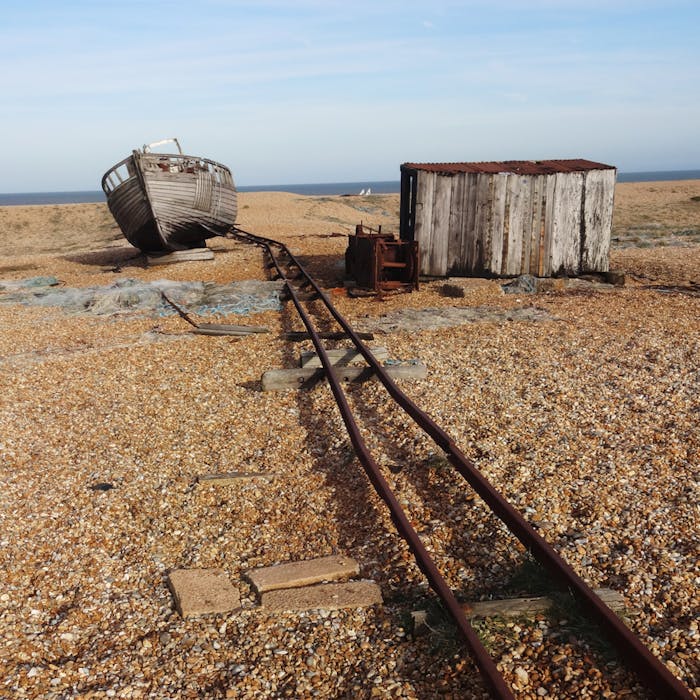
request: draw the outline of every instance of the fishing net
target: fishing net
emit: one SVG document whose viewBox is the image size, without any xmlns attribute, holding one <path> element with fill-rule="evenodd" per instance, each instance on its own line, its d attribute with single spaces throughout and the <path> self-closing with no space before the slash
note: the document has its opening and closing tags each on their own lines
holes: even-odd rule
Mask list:
<svg viewBox="0 0 700 700">
<path fill-rule="evenodd" d="M 280 296 L 283 283 L 278 282 L 248 280 L 226 284 L 219 284 L 208 282 L 180 282 L 165 280 L 146 282 L 134 279 L 122 279 L 108 286 L 81 288 L 58 288 L 58 279 L 49 277 L 17 281 L 0 281 L 0 303 L 16 303 L 31 305 L 60 307 L 69 313 L 101 315 L 108 316 L 131 313 L 141 313 L 153 316 L 168 316 L 177 312 L 163 298 L 161 291 L 171 300 L 186 310 L 201 315 L 249 314 L 270 310 L 281 310 Z"/>
</svg>

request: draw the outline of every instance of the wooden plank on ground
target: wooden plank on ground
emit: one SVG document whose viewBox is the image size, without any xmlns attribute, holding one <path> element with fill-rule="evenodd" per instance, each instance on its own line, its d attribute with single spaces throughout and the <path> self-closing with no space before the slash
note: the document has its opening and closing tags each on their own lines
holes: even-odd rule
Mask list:
<svg viewBox="0 0 700 700">
<path fill-rule="evenodd" d="M 297 389 L 307 386 L 313 386 L 325 376 L 324 369 L 306 368 L 270 370 L 262 375 L 262 391 L 269 391 Z M 427 367 L 421 363 L 409 365 L 392 365 L 383 367 L 391 379 L 425 379 L 427 375 Z M 361 382 L 372 378 L 374 374 L 372 369 L 368 367 L 346 367 L 338 366 L 333 370 L 340 381 L 347 382 Z"/>
<path fill-rule="evenodd" d="M 216 330 L 235 330 L 248 333 L 266 333 L 270 332 L 268 327 L 245 325 L 224 324 L 204 323 L 200 323 L 198 327 L 202 328 Z"/>
<path fill-rule="evenodd" d="M 310 339 L 309 333 L 304 331 L 292 331 L 282 334 L 282 337 L 287 340 L 297 342 Z M 321 332 L 317 334 L 321 339 L 340 340 L 348 339 L 347 333 L 341 332 Z M 357 337 L 363 340 L 373 340 L 374 336 L 372 333 L 355 331 Z"/>
<path fill-rule="evenodd" d="M 148 255 L 147 260 L 149 265 L 160 265 L 171 264 L 180 262 L 212 260 L 214 256 L 213 252 L 207 248 L 198 248 L 179 251 L 174 251 L 161 255 Z"/>
<path fill-rule="evenodd" d="M 332 365 L 344 366 L 354 363 L 358 363 L 366 364 L 362 355 L 354 348 L 339 348 L 337 349 L 327 349 L 326 352 L 330 360 Z M 322 366 L 321 361 L 317 353 L 313 351 L 305 351 L 300 354 L 300 367 L 306 367 L 317 368 Z M 388 359 L 388 352 L 386 347 L 378 346 L 369 348 L 377 360 L 382 361 Z"/>
<path fill-rule="evenodd" d="M 468 619 L 491 617 L 532 617 L 538 614 L 546 613 L 553 605 L 552 599 L 543 596 L 539 596 L 464 603 L 461 606 Z M 619 592 L 606 588 L 594 589 L 597 596 L 612 610 L 619 613 L 625 610 L 625 599 Z M 413 611 L 414 633 L 419 634 L 426 631 L 430 627 L 429 614 L 426 610 Z"/>
<path fill-rule="evenodd" d="M 216 324 L 202 323 L 197 325 L 191 332 L 196 334 L 211 335 L 227 335 L 242 336 L 259 333 L 268 333 L 270 328 L 253 326 L 243 326 L 227 324 Z"/>
<path fill-rule="evenodd" d="M 357 581 L 355 582 L 333 583 L 298 588 L 274 590 L 264 593 L 261 597 L 261 606 L 268 611 L 300 611 L 320 609 L 327 610 L 366 607 L 382 603 L 381 591 L 378 585 L 371 581 Z"/>
<path fill-rule="evenodd" d="M 500 617 L 529 616 L 545 612 L 553 606 L 551 598 L 541 596 L 476 602 L 464 604 L 463 608 L 468 617 L 473 618 L 496 616 Z M 611 589 L 604 588 L 595 590 L 596 595 L 609 607 L 616 612 L 624 609 L 625 603 L 623 596 L 619 593 Z"/>
<path fill-rule="evenodd" d="M 258 594 L 268 591 L 279 589 L 295 588 L 327 581 L 334 581 L 350 577 L 359 574 L 359 564 L 353 559 L 340 554 L 302 561 L 298 561 L 254 569 L 246 572 L 246 576 L 249 580 Z"/>
</svg>

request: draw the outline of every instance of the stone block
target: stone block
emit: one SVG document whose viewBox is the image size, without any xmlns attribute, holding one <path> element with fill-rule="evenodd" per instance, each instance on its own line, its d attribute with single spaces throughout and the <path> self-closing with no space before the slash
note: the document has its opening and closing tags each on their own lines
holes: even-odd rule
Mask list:
<svg viewBox="0 0 700 700">
<path fill-rule="evenodd" d="M 381 591 L 377 584 L 371 581 L 357 581 L 353 582 L 331 583 L 299 588 L 272 590 L 262 594 L 261 603 L 263 608 L 270 611 L 300 611 L 320 609 L 325 610 L 366 607 L 382 603 Z"/>
<path fill-rule="evenodd" d="M 168 578 L 168 584 L 173 596 L 176 608 L 182 618 L 209 614 L 229 612 L 240 608 L 240 595 L 238 589 L 233 586 L 226 573 L 219 569 L 178 569 L 170 572 Z"/>
<path fill-rule="evenodd" d="M 325 581 L 332 581 L 357 575 L 359 571 L 359 566 L 355 560 L 342 555 L 335 555 L 303 561 L 293 562 L 251 570 L 245 574 L 258 594 L 275 589 L 295 588 Z"/>
</svg>

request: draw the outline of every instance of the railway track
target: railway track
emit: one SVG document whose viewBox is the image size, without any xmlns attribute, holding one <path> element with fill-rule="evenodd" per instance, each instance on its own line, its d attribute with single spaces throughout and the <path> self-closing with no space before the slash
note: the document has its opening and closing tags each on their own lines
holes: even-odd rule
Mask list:
<svg viewBox="0 0 700 700">
<path fill-rule="evenodd" d="M 383 386 L 391 398 L 438 446 L 452 465 L 510 531 L 559 584 L 572 593 L 587 616 L 598 625 L 626 664 L 657 697 L 667 699 L 693 698 L 690 691 L 664 666 L 585 582 L 497 490 L 459 449 L 451 437 L 397 386 L 361 338 L 334 306 L 318 284 L 283 243 L 235 228 L 227 235 L 262 248 L 268 259 L 267 265 L 274 277 L 284 282 L 286 294 L 297 310 L 317 353 L 356 454 L 374 488 L 389 509 L 392 520 L 414 556 L 418 565 L 454 622 L 493 697 L 501 699 L 514 698 L 511 690 L 468 620 L 462 607 L 420 539 L 363 438 L 342 384 L 338 377 L 322 341 L 322 336 L 304 305 L 301 296 L 305 294 L 313 300 L 318 300 L 365 360 L 374 376 Z"/>
</svg>

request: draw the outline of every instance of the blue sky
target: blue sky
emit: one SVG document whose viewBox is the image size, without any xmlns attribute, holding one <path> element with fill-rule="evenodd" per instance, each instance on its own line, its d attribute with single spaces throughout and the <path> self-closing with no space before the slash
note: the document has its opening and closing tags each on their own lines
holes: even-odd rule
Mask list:
<svg viewBox="0 0 700 700">
<path fill-rule="evenodd" d="M 4 167 L 0 169 L 0 192 L 98 189 L 102 173 L 138 145 L 177 135 L 185 151 L 227 163 L 240 185 L 398 179 L 402 161 L 463 161 L 581 157 L 613 164 L 623 171 L 700 169 L 700 0 L 433 0 L 422 2 L 391 0 L 201 0 L 39 1 L 0 0 L 0 129 Z"/>
</svg>

